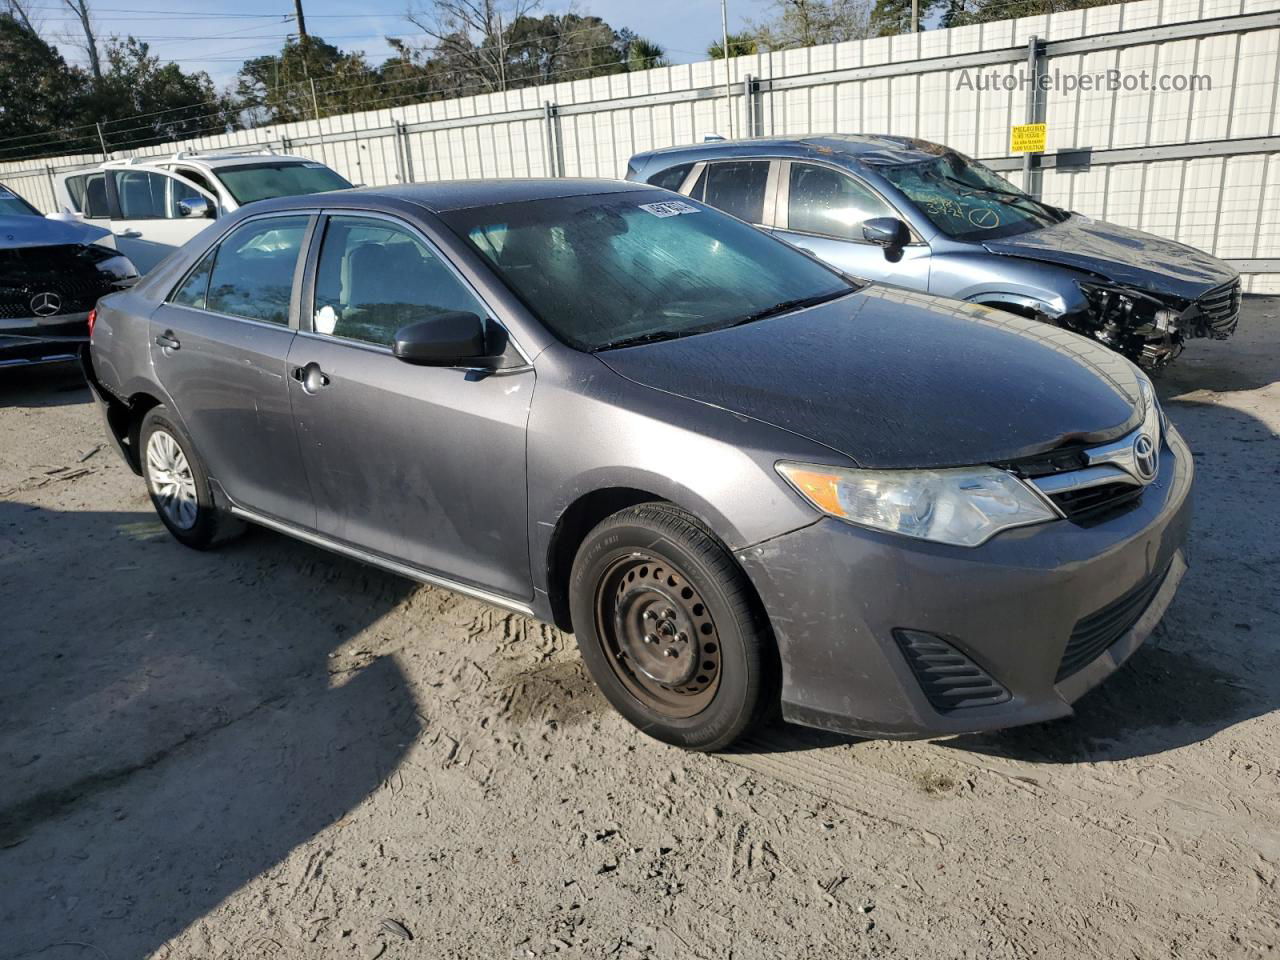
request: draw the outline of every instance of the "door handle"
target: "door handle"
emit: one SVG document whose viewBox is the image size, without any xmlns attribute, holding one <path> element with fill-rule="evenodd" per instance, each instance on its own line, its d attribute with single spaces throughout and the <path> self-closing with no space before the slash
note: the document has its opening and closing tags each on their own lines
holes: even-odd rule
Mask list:
<svg viewBox="0 0 1280 960">
<path fill-rule="evenodd" d="M 300 383 L 304 392 L 313 395 L 320 389 L 329 385 L 331 381 L 328 375 L 324 373 L 317 363 L 312 362 L 302 366 L 295 366 L 290 371 L 292 378 Z"/>
<path fill-rule="evenodd" d="M 162 348 L 170 350 L 176 350 L 180 349 L 180 342 L 173 334 L 172 330 L 167 330 L 162 334 L 155 336 L 155 343 Z"/>
<path fill-rule="evenodd" d="M 126 238 L 139 238 L 143 235 L 140 231 L 132 229 L 126 229 L 121 231 L 119 235 Z"/>
</svg>

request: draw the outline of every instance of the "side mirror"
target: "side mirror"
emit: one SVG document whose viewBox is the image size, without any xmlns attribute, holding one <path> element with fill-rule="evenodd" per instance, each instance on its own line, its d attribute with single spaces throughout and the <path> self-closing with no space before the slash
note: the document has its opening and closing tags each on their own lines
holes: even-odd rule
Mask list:
<svg viewBox="0 0 1280 960">
<path fill-rule="evenodd" d="M 214 218 L 215 212 L 213 207 L 205 197 L 182 198 L 176 202 L 179 216 L 185 218 Z"/>
<path fill-rule="evenodd" d="M 486 345 L 485 321 L 472 312 L 452 311 L 407 325 L 396 332 L 393 343 L 393 353 L 398 359 L 411 364 L 433 366 L 462 366 L 488 368 L 494 366 L 498 357 L 489 355 Z"/>
<path fill-rule="evenodd" d="M 899 219 L 891 217 L 879 217 L 866 220 L 862 225 L 863 238 L 868 242 L 890 249 L 900 248 L 906 245 L 910 240 L 910 232 L 908 226 Z"/>
</svg>

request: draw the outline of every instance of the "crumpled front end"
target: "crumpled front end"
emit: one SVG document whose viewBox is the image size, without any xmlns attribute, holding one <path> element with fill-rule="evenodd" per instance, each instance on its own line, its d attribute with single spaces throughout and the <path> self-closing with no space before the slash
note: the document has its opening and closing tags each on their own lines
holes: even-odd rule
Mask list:
<svg viewBox="0 0 1280 960">
<path fill-rule="evenodd" d="M 1156 294 L 1117 284 L 1100 281 L 1078 283 L 1088 307 L 1059 319 L 1063 325 L 1092 336 L 1150 370 L 1158 370 L 1181 354 L 1187 340 L 1201 338 L 1226 339 L 1234 333 L 1239 321 L 1242 302 L 1242 282 L 1237 277 L 1189 300 L 1169 294 Z"/>
</svg>

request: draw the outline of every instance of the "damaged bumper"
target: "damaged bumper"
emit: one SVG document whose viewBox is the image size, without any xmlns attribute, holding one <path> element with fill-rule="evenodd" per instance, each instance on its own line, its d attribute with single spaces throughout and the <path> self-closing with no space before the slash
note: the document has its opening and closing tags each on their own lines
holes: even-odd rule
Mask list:
<svg viewBox="0 0 1280 960">
<path fill-rule="evenodd" d="M 105 434 L 114 450 L 135 474 L 141 475 L 141 468 L 132 442 L 137 439 L 130 435 L 131 416 L 127 404 L 110 393 L 99 380 L 94 369 L 89 344 L 85 343 L 78 355 L 82 370 L 97 407 L 102 417 Z"/>
<path fill-rule="evenodd" d="M 1170 603 L 1186 567 L 1184 547 L 1190 517 L 1191 455 L 1176 431 L 1168 431 L 1159 473 L 1138 502 L 1085 528 L 1066 520 L 1006 532 L 979 548 L 967 549 L 891 536 L 828 518 L 739 553 L 769 612 L 783 663 L 783 715 L 789 721 L 858 735 L 907 738 L 986 731 L 1071 715 L 1073 702 L 1116 670 L 1149 635 Z"/>
</svg>

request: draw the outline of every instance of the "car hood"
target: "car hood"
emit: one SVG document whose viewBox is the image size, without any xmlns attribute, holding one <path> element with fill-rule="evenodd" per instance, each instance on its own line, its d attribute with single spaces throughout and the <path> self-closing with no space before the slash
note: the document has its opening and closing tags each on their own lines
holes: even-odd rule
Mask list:
<svg viewBox="0 0 1280 960">
<path fill-rule="evenodd" d="M 1096 274 L 1113 282 L 1158 295 L 1171 294 L 1187 302 L 1238 277 L 1237 271 L 1224 261 L 1187 245 L 1129 228 L 1074 214 L 1064 222 L 1000 240 L 987 241 L 983 246 L 990 252 L 1064 265 Z"/>
<path fill-rule="evenodd" d="M 827 446 L 867 468 L 939 467 L 1010 461 L 1075 441 L 1104 442 L 1127 432 L 1139 423 L 1137 371 L 1127 360 L 1074 333 L 1002 312 L 889 287 L 873 286 L 828 304 L 716 332 L 596 354 L 615 372 L 633 381 L 774 425 Z"/>
<path fill-rule="evenodd" d="M 0 249 L 10 249 L 28 247 L 94 243 L 109 235 L 110 231 L 93 225 L 38 216 L 19 215 L 15 216 L 0 216 Z"/>
</svg>

